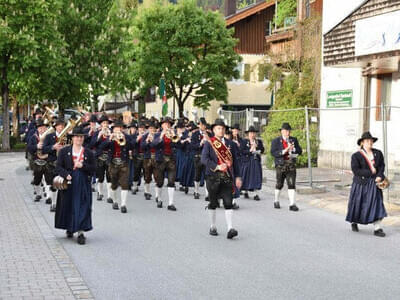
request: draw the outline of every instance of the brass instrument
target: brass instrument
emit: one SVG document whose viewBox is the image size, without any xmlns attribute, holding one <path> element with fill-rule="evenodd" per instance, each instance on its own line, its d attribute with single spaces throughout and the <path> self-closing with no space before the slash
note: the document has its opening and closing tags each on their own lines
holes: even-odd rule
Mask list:
<svg viewBox="0 0 400 300">
<path fill-rule="evenodd" d="M 174 143 L 176 143 L 180 140 L 180 136 L 177 135 L 173 129 L 168 129 L 165 134 L 165 136 L 169 139 Z"/>
<path fill-rule="evenodd" d="M 383 190 L 389 187 L 390 186 L 390 182 L 386 177 L 380 182 L 376 183 L 377 187 L 382 190 Z"/>
<path fill-rule="evenodd" d="M 46 105 L 45 110 L 46 110 L 45 113 L 44 113 L 42 118 L 43 118 L 45 124 L 52 125 L 51 123 L 52 119 L 52 117 L 54 117 L 56 115 L 53 110 L 52 110 L 47 106 Z"/>
<path fill-rule="evenodd" d="M 103 137 L 108 138 L 111 134 L 111 132 L 109 128 L 108 127 L 104 127 L 103 129 L 102 127 L 98 136 L 98 140 L 99 139 L 103 136 Z"/>
<path fill-rule="evenodd" d="M 154 135 L 152 132 L 149 132 L 146 140 L 148 142 L 146 143 L 151 143 L 153 141 Z"/>
<path fill-rule="evenodd" d="M 43 143 L 47 135 L 48 135 L 55 132 L 55 129 L 53 127 L 49 127 L 40 137 L 39 142 L 40 143 L 44 144 Z M 48 156 L 48 154 L 44 154 L 42 153 L 42 149 L 38 149 L 37 152 L 37 156 L 38 158 L 43 160 L 47 158 Z"/>
<path fill-rule="evenodd" d="M 71 131 L 77 126 L 81 123 L 82 117 L 79 117 L 78 120 L 69 119 L 67 126 L 63 129 L 58 138 L 58 143 L 64 145 L 68 144 L 67 143 L 67 134 Z"/>
<path fill-rule="evenodd" d="M 112 140 L 117 142 L 119 145 L 120 146 L 125 146 L 126 144 L 126 140 L 125 136 L 123 132 L 116 132 L 118 133 L 114 133 L 114 136 Z"/>
</svg>

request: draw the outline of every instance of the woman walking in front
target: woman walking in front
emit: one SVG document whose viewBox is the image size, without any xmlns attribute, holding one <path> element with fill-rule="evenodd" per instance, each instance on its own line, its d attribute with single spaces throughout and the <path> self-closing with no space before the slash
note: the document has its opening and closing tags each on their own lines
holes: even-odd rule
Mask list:
<svg viewBox="0 0 400 300">
<path fill-rule="evenodd" d="M 382 152 L 374 148 L 373 145 L 378 139 L 372 136 L 369 132 L 365 132 L 357 143 L 361 149 L 353 154 L 351 160 L 351 167 L 354 175 L 350 195 L 346 220 L 351 223 L 351 227 L 354 232 L 359 232 L 358 224 L 374 224 L 374 235 L 380 237 L 384 237 L 385 233 L 381 227 L 381 220 L 387 216 L 383 201 L 383 197 L 382 190 L 376 185 L 382 182 L 385 178 L 384 172 L 385 168 L 384 158 Z"/>
</svg>

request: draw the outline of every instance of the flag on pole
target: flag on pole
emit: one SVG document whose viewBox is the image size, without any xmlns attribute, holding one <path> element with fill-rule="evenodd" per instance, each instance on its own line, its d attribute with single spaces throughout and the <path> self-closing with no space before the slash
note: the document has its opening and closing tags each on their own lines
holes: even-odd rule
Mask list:
<svg viewBox="0 0 400 300">
<path fill-rule="evenodd" d="M 162 100 L 162 116 L 166 116 L 168 112 L 168 104 L 167 100 L 165 84 L 165 80 L 164 79 L 160 79 L 159 94 L 159 95 Z"/>
</svg>

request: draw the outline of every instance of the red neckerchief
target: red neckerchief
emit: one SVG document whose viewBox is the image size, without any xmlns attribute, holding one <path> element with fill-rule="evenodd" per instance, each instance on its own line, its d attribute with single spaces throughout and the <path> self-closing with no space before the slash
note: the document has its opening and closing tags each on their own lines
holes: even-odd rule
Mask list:
<svg viewBox="0 0 400 300">
<path fill-rule="evenodd" d="M 79 155 L 78 153 L 79 157 L 74 155 L 73 153 L 72 158 L 73 162 L 75 165 L 75 161 L 78 160 L 78 162 L 83 162 L 84 154 L 84 147 L 81 147 L 81 149 Z M 72 149 L 72 154 L 73 152 L 73 147 Z M 74 166 L 74 170 L 76 169 Z"/>
<path fill-rule="evenodd" d="M 281 138 L 283 147 L 285 150 L 288 146 L 288 144 L 284 138 Z M 289 155 L 287 152 L 284 156 L 284 160 L 289 160 Z"/>
<path fill-rule="evenodd" d="M 360 149 L 359 151 L 361 154 L 365 159 L 372 173 L 373 173 L 374 168 L 373 164 L 375 164 L 375 160 L 373 158 L 372 162 L 368 157 L 365 151 L 366 150 Z"/>
</svg>

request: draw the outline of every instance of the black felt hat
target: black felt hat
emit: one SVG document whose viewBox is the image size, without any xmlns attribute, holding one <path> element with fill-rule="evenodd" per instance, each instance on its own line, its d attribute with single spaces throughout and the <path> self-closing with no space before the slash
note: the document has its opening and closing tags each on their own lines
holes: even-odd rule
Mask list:
<svg viewBox="0 0 400 300">
<path fill-rule="evenodd" d="M 206 125 L 207 125 L 207 122 L 205 118 L 203 117 L 202 116 L 199 120 L 199 124 Z"/>
<path fill-rule="evenodd" d="M 54 124 L 54 126 L 61 125 L 65 125 L 66 123 L 64 119 L 62 118 L 60 118 L 56 120 Z"/>
<path fill-rule="evenodd" d="M 358 139 L 357 144 L 360 145 L 363 140 L 368 139 L 372 139 L 374 144 L 378 139 L 378 138 L 372 136 L 370 132 L 368 131 L 362 134 L 361 138 Z"/>
<path fill-rule="evenodd" d="M 283 123 L 280 129 L 281 131 L 283 129 L 291 131 L 292 129 L 292 128 L 289 123 L 285 122 L 286 123 Z"/>
<path fill-rule="evenodd" d="M 86 136 L 87 134 L 85 132 L 84 128 L 81 126 L 77 126 L 73 129 L 72 133 L 69 134 L 70 137 L 77 136 Z"/>
<path fill-rule="evenodd" d="M 89 120 L 89 122 L 92 122 L 97 123 L 98 121 L 98 119 L 96 115 L 94 114 L 92 114 Z"/>
<path fill-rule="evenodd" d="M 167 122 L 171 124 L 172 125 L 174 124 L 174 120 L 169 117 L 165 117 L 160 120 L 160 124 L 166 123 Z"/>
<path fill-rule="evenodd" d="M 135 127 L 133 128 L 138 128 L 138 124 L 137 123 L 135 120 L 131 120 L 133 121 L 129 124 L 128 128 L 130 128 Z"/>
<path fill-rule="evenodd" d="M 241 130 L 240 125 L 237 123 L 233 125 L 234 126 L 230 128 L 233 129 Z"/>
<path fill-rule="evenodd" d="M 43 126 L 47 126 L 49 125 L 45 123 L 43 119 L 39 118 L 40 119 L 36 120 L 36 128 L 38 128 Z"/>
<path fill-rule="evenodd" d="M 227 127 L 223 120 L 224 119 L 217 118 L 214 123 L 213 125 L 212 123 L 211 129 L 212 129 L 216 126 L 222 126 L 226 128 Z"/>
<path fill-rule="evenodd" d="M 99 125 L 100 124 L 104 121 L 110 122 L 110 121 L 107 116 L 108 115 L 103 114 L 98 120 Z"/>
<path fill-rule="evenodd" d="M 37 108 L 34 113 L 35 114 L 43 114 L 42 110 L 39 108 Z"/>
<path fill-rule="evenodd" d="M 113 128 L 118 127 L 124 128 L 126 127 L 122 120 L 118 119 L 118 121 L 117 119 L 111 127 Z"/>
<path fill-rule="evenodd" d="M 245 130 L 246 133 L 253 132 L 258 133 L 258 129 L 257 131 L 256 129 L 252 124 L 246 132 Z"/>
</svg>

